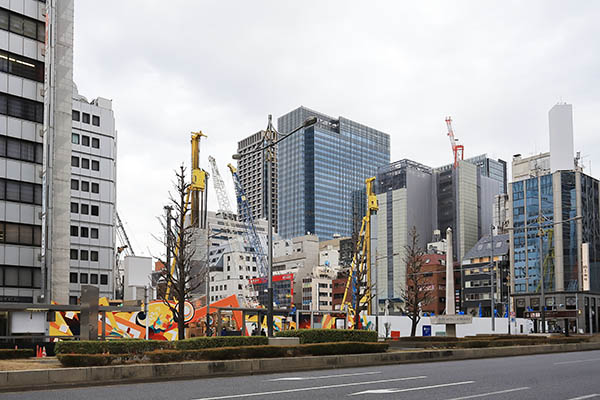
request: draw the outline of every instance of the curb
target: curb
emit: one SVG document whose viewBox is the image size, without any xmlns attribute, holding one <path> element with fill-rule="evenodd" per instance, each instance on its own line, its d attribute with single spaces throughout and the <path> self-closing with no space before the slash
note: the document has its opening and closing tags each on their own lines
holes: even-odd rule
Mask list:
<svg viewBox="0 0 600 400">
<path fill-rule="evenodd" d="M 187 362 L 156 364 L 143 364 L 91 367 L 65 368 L 42 370 L 8 371 L 0 372 L 0 392 L 49 389 L 65 387 L 72 387 L 130 383 L 179 379 L 195 379 L 222 376 L 249 375 L 323 369 L 358 367 L 381 365 L 461 360 L 580 351 L 600 350 L 600 342 L 594 343 L 581 343 L 466 349 L 429 350 L 417 351 L 404 351 L 370 354 L 326 356 L 312 356 L 292 358 L 285 358 Z"/>
</svg>

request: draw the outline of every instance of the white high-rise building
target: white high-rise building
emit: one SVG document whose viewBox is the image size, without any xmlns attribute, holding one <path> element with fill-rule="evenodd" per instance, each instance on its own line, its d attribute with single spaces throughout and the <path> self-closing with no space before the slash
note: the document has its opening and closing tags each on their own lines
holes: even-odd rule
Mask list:
<svg viewBox="0 0 600 400">
<path fill-rule="evenodd" d="M 42 2 L 31 0 L 12 1 L 4 0 L 0 2 L 0 302 L 23 303 L 37 302 L 42 292 L 43 279 L 40 252 L 42 241 L 42 182 L 44 103 L 44 61 L 45 21 L 46 5 Z M 7 314 L 0 312 L 0 335 L 7 335 Z"/>
<path fill-rule="evenodd" d="M 574 170 L 574 154 L 573 127 L 572 104 L 560 103 L 555 105 L 550 109 L 549 114 L 550 153 L 550 167 L 552 173 L 559 170 Z"/>
<path fill-rule="evenodd" d="M 116 212 L 116 154 L 117 146 L 114 114 L 112 108 L 112 101 L 101 97 L 91 101 L 78 94 L 75 86 L 73 96 L 71 146 L 70 250 L 69 289 L 69 303 L 76 304 L 81 292 L 81 284 L 98 285 L 101 297 L 112 297 L 114 292 L 114 277 L 116 238 L 115 218 Z"/>
</svg>

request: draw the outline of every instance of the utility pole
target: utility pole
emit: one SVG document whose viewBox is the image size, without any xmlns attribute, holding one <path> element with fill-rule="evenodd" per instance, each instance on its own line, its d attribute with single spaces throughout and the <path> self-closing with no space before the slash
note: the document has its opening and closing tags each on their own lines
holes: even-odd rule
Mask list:
<svg viewBox="0 0 600 400">
<path fill-rule="evenodd" d="M 267 323 L 268 327 L 267 331 L 268 337 L 273 337 L 273 262 L 273 247 L 272 206 L 272 166 L 275 156 L 275 148 L 274 144 L 276 140 L 276 132 L 272 126 L 272 116 L 268 115 L 268 125 L 265 134 L 266 148 L 263 154 L 266 162 L 267 194 L 266 193 L 267 199 L 268 245 L 268 288 Z"/>
<path fill-rule="evenodd" d="M 544 230 L 542 226 L 542 219 L 543 221 L 542 213 L 541 190 L 541 183 L 540 170 L 536 166 L 536 171 L 538 191 L 538 228 L 539 246 L 538 257 L 539 261 L 541 278 L 540 277 L 541 300 L 541 311 L 542 333 L 546 333 L 545 306 L 545 279 L 543 261 L 543 240 Z"/>
<path fill-rule="evenodd" d="M 171 213 L 174 207 L 170 206 L 164 206 L 164 210 L 166 211 L 166 263 L 165 268 L 170 268 L 171 261 L 172 243 L 171 224 L 172 218 Z"/>
<path fill-rule="evenodd" d="M 490 257 L 491 287 L 491 326 L 493 333 L 495 330 L 495 280 L 494 257 L 494 245 L 493 232 L 494 226 L 493 223 L 490 227 L 491 245 Z"/>
</svg>

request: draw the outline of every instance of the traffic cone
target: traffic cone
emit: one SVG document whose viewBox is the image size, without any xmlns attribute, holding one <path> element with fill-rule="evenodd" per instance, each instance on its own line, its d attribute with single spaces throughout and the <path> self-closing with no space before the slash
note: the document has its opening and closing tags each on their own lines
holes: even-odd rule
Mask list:
<svg viewBox="0 0 600 400">
<path fill-rule="evenodd" d="M 47 355 L 46 350 L 44 345 L 42 353 L 42 357 L 47 357 Z"/>
</svg>

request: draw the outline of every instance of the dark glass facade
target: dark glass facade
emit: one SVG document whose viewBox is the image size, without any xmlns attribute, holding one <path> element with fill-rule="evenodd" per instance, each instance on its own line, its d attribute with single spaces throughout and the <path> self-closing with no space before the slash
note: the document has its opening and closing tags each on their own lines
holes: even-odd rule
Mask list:
<svg viewBox="0 0 600 400">
<path fill-rule="evenodd" d="M 301 125 L 306 118 L 313 116 L 318 118 L 317 124 L 304 129 L 281 141 L 278 146 L 279 168 L 278 197 L 279 234 L 286 239 L 304 235 L 308 232 L 318 235 L 320 240 L 331 239 L 335 233 L 344 236 L 351 236 L 353 215 L 352 202 L 352 192 L 365 186 L 365 179 L 375 175 L 378 167 L 389 163 L 390 155 L 390 142 L 389 135 L 342 117 L 336 119 L 305 108 L 301 107 L 278 119 L 278 131 L 284 134 Z"/>
</svg>

